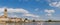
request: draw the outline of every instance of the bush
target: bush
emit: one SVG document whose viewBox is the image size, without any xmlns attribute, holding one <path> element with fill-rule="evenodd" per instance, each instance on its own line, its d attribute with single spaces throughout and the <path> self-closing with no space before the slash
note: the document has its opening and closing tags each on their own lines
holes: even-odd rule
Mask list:
<svg viewBox="0 0 60 25">
<path fill-rule="evenodd" d="M 35 20 L 32 21 L 35 22 Z"/>
<path fill-rule="evenodd" d="M 52 22 L 52 20 L 48 20 L 48 22 Z"/>
</svg>

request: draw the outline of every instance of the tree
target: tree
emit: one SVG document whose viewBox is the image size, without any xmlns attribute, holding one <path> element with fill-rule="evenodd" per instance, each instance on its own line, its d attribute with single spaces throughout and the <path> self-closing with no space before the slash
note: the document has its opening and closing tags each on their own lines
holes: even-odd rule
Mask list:
<svg viewBox="0 0 60 25">
<path fill-rule="evenodd" d="M 26 17 L 25 20 L 28 20 Z"/>
<path fill-rule="evenodd" d="M 29 19 L 25 18 L 24 22 Z"/>
<path fill-rule="evenodd" d="M 35 20 L 31 21 L 34 22 L 35 22 Z"/>
<path fill-rule="evenodd" d="M 52 22 L 52 20 L 48 20 L 48 22 Z"/>
</svg>

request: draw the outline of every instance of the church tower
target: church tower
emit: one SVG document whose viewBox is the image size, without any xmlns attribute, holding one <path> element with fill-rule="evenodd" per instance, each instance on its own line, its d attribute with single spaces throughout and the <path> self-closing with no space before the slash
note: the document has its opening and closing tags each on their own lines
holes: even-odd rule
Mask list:
<svg viewBox="0 0 60 25">
<path fill-rule="evenodd" d="M 4 9 L 4 17 L 7 18 L 7 9 Z"/>
</svg>

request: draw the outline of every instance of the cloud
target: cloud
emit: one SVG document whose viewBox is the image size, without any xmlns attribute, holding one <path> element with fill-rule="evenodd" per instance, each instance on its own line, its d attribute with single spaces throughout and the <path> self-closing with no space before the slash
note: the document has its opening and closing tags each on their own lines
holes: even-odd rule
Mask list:
<svg viewBox="0 0 60 25">
<path fill-rule="evenodd" d="M 8 9 L 8 12 L 12 12 L 13 14 L 13 12 L 24 13 L 29 13 L 27 10 L 23 9 Z"/>
<path fill-rule="evenodd" d="M 38 15 L 30 14 L 24 14 L 24 16 L 27 16 L 30 17 L 28 16 L 32 17 L 30 16 L 35 17 L 40 17 Z"/>
<path fill-rule="evenodd" d="M 56 10 L 51 10 L 45 9 L 47 10 L 43 10 L 47 13 L 54 13 L 55 11 Z"/>
<path fill-rule="evenodd" d="M 51 2 L 51 0 L 46 0 L 47 2 Z"/>
<path fill-rule="evenodd" d="M 48 2 L 56 2 L 60 1 L 60 0 L 45 0 Z"/>
<path fill-rule="evenodd" d="M 0 16 L 5 15 L 2 13 L 0 13 Z"/>
<path fill-rule="evenodd" d="M 14 15 L 14 17 L 19 17 L 16 15 Z"/>
<path fill-rule="evenodd" d="M 39 11 L 39 8 L 36 8 L 35 11 Z"/>
<path fill-rule="evenodd" d="M 49 4 L 51 7 L 56 7 L 60 8 L 60 2 L 53 2 Z"/>
<path fill-rule="evenodd" d="M 55 10 L 51 10 L 45 9 L 47 10 L 43 10 L 47 13 L 46 16 L 52 16 L 53 13 L 55 13 Z"/>
<path fill-rule="evenodd" d="M 22 13 L 22 16 L 26 17 L 24 16 L 33 17 L 39 17 L 39 16 L 32 14 L 27 14 L 30 13 L 28 10 L 21 8 L 12 8 L 2 7 L 4 8 L 0 8 L 0 13 L 4 12 L 4 9 L 7 8 L 7 12 L 11 14 L 12 12 L 12 15 L 7 14 L 9 15 L 8 16 L 14 17 L 19 16 L 21 16 L 13 13 Z"/>
<path fill-rule="evenodd" d="M 11 13 L 15 13 L 13 12 L 20 13 L 30 13 L 26 10 L 21 8 L 12 9 L 14 8 L 7 8 L 8 11 L 6 12 Z M 4 9 L 6 8 L 0 8 L 0 12 L 4 12 Z"/>
<path fill-rule="evenodd" d="M 54 7 L 56 7 L 60 8 L 60 0 L 46 0 L 49 2 L 49 6 Z"/>
<path fill-rule="evenodd" d="M 53 15 L 51 14 L 47 14 L 45 15 L 51 17 Z"/>
</svg>

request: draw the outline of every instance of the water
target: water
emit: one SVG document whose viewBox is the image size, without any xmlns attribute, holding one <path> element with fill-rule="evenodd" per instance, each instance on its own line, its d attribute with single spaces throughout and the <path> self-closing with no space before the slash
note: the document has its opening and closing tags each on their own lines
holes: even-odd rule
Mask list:
<svg viewBox="0 0 60 25">
<path fill-rule="evenodd" d="M 30 23 L 0 23 L 0 25 L 60 25 L 60 22 L 32 22 Z"/>
</svg>

